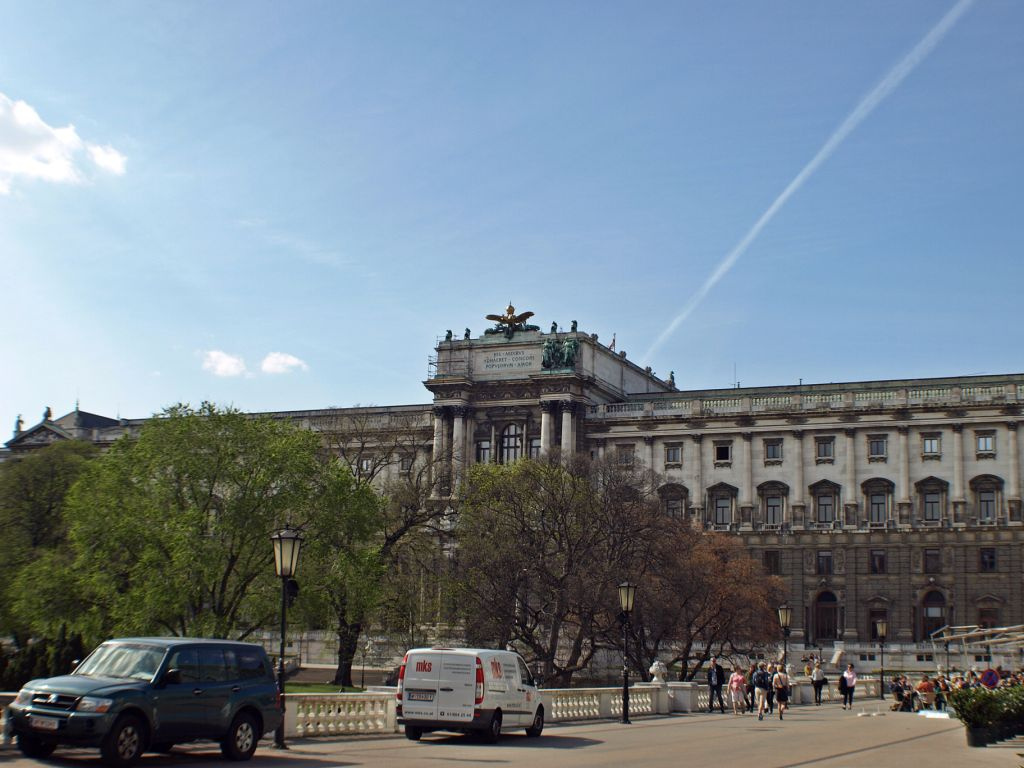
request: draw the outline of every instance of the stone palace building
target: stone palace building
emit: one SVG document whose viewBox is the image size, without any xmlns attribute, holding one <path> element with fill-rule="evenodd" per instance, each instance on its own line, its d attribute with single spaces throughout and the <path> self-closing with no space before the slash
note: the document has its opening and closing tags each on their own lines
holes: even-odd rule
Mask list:
<svg viewBox="0 0 1024 768">
<path fill-rule="evenodd" d="M 684 391 L 599 342 L 596 335 L 553 327 L 547 333 L 520 321 L 511 306 L 495 327 L 478 337 L 449 335 L 437 345 L 425 386 L 434 399 L 424 405 L 270 413 L 328 433 L 339 419 L 356 418 L 371 432 L 406 435 L 402 455 L 384 457 L 388 473 L 407 471 L 414 462 L 443 456 L 453 483 L 469 464 L 580 451 L 649 467 L 664 478 L 660 493 L 666 514 L 685 518 L 698 527 L 738 536 L 768 572 L 784 578 L 793 610 L 792 645 L 872 662 L 877 651 L 876 620 L 887 619 L 886 657 L 908 665 L 943 661 L 928 635 L 946 624 L 994 626 L 1024 623 L 1024 533 L 1018 424 L 1024 404 L 1024 374 Z M 77 411 L 18 431 L 7 444 L 9 455 L 60 439 L 78 438 L 105 444 L 138 427 L 144 420 L 116 420 Z M 370 443 L 358 453 L 356 472 L 381 464 Z M 984 659 L 952 659 L 961 667 Z"/>
</svg>

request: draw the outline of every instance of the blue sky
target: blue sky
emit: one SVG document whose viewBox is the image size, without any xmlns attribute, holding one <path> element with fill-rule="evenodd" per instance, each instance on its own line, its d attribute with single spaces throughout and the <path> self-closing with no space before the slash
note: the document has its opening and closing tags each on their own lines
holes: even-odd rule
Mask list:
<svg viewBox="0 0 1024 768">
<path fill-rule="evenodd" d="M 447 328 L 479 334 L 510 299 L 519 311 L 533 310 L 541 327 L 575 321 L 665 376 L 673 369 L 680 388 L 730 386 L 736 376 L 744 386 L 1022 371 L 1024 332 L 1019 315 L 1024 211 L 1024 4 L 1011 0 L 955 2 L 449 2 L 0 2 L 0 267 L 6 311 L 0 336 L 0 435 L 20 413 L 33 425 L 48 404 L 57 416 L 75 407 L 108 415 L 145 416 L 175 402 L 214 401 L 252 410 L 427 402 L 428 354 Z M 799 186 L 679 326 L 652 349 L 693 296 L 855 109 L 955 6 L 965 13 Z"/>
</svg>

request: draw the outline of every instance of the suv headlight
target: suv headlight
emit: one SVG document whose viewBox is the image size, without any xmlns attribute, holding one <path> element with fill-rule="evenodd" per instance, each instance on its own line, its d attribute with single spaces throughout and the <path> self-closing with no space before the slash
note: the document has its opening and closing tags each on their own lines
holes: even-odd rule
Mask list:
<svg viewBox="0 0 1024 768">
<path fill-rule="evenodd" d="M 81 712 L 85 712 L 104 713 L 108 711 L 114 703 L 112 699 L 84 696 L 77 702 L 76 711 Z"/>
<path fill-rule="evenodd" d="M 30 703 L 34 692 L 23 687 L 18 693 L 13 703 L 22 706 L 26 705 Z"/>
</svg>

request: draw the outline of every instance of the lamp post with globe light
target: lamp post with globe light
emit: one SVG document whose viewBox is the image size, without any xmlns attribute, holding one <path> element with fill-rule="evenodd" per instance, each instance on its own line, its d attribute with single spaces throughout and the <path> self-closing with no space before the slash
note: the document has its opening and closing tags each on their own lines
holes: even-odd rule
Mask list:
<svg viewBox="0 0 1024 768">
<path fill-rule="evenodd" d="M 884 672 L 884 645 L 887 634 L 887 620 L 883 618 L 875 621 L 876 636 L 878 640 L 880 653 L 879 697 L 884 700 L 885 677 Z"/>
<path fill-rule="evenodd" d="M 621 723 L 630 725 L 629 712 L 629 672 L 627 660 L 628 654 L 628 642 L 629 616 L 633 609 L 637 586 L 627 581 L 619 584 L 618 589 L 620 608 L 620 621 L 622 625 L 623 637 L 623 680 L 622 713 Z"/>
<path fill-rule="evenodd" d="M 286 615 L 289 592 L 289 584 L 293 579 L 297 569 L 303 538 L 298 530 L 287 527 L 271 536 L 274 552 L 276 574 L 281 580 L 281 630 L 280 651 L 278 663 L 278 687 L 282 717 L 282 721 L 275 733 L 274 748 L 287 749 L 284 739 L 285 685 L 285 668 L 284 661 L 286 642 Z"/>
</svg>

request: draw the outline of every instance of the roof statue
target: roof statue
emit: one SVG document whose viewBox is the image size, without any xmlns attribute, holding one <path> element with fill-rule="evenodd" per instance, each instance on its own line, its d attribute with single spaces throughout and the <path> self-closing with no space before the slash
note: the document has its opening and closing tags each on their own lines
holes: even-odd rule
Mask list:
<svg viewBox="0 0 1024 768">
<path fill-rule="evenodd" d="M 510 303 L 506 309 L 504 315 L 491 314 L 485 315 L 486 319 L 496 322 L 495 328 L 486 330 L 484 334 L 494 334 L 501 333 L 510 339 L 515 331 L 540 330 L 536 325 L 526 325 L 525 321 L 534 316 L 534 312 L 526 312 L 516 315 L 514 306 Z"/>
</svg>

